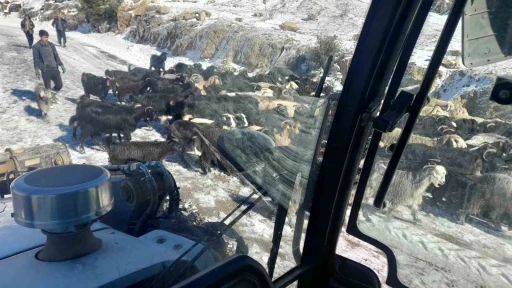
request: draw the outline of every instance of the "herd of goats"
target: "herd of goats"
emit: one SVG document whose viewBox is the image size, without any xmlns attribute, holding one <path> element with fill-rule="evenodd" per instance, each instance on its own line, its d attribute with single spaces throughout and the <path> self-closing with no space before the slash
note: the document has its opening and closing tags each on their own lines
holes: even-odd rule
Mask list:
<svg viewBox="0 0 512 288">
<path fill-rule="evenodd" d="M 111 164 L 118 165 L 133 161 L 160 161 L 170 154 L 180 155 L 181 162 L 188 167 L 194 166 L 184 155 L 193 154 L 199 157 L 196 164 L 205 175 L 214 165 L 230 174 L 249 167 L 243 164 L 262 161 L 272 167 L 272 175 L 289 175 L 279 181 L 286 181 L 288 193 L 295 189 L 298 175 L 304 188 L 312 162 L 321 162 L 322 153 L 315 154 L 317 138 L 327 139 L 329 124 L 324 118 L 331 119 L 340 93 L 333 93 L 332 87 L 326 86 L 323 91 L 326 97 L 319 98 L 299 96 L 314 94 L 317 84 L 311 80 L 298 77 L 287 68 L 275 67 L 267 73 L 250 76 L 244 69 L 238 73 L 211 66 L 205 69 L 199 64 L 190 65 L 179 63 L 166 71 L 165 67 L 166 53 L 150 57 L 150 68 L 129 67 L 128 71 L 106 70 L 104 77 L 83 72 L 81 79 L 85 94 L 78 99 L 75 113 L 68 122 L 73 129 L 73 137 L 78 140 L 80 152 L 85 153 L 84 141 L 90 137 L 107 150 Z M 386 197 L 388 216 L 399 206 L 410 207 L 415 220 L 419 222 L 418 212 L 423 202 L 446 213 L 451 213 L 463 224 L 469 215 L 490 219 L 496 229 L 501 231 L 501 221 L 508 221 L 508 229 L 512 231 L 512 174 L 509 165 L 512 160 L 512 124 L 501 120 L 487 120 L 467 115 L 454 115 L 448 112 L 454 104 L 432 98 L 423 110 Z M 368 184 L 367 200 L 375 194 L 385 170 L 384 161 L 389 158 L 389 151 L 397 140 L 403 127 L 399 127 L 383 136 L 378 157 Z M 131 141 L 131 133 L 136 130 L 140 121 L 159 121 L 165 128 L 168 140 L 157 142 Z M 36 91 L 37 101 L 44 117 L 50 109 L 43 104 L 50 101 L 44 92 Z M 118 103 L 106 101 L 111 90 Z M 118 143 L 113 143 L 113 135 L 117 135 Z M 92 99 L 90 95 L 97 96 L 99 100 Z M 431 198 L 425 197 L 428 192 L 432 194 Z"/>
<path fill-rule="evenodd" d="M 438 208 L 439 214 L 454 218 L 460 225 L 465 223 L 469 215 L 477 216 L 481 219 L 488 219 L 496 230 L 502 231 L 502 222 L 508 223 L 508 230 L 512 232 L 512 149 L 512 123 L 498 119 L 485 119 L 469 115 L 467 110 L 462 105 L 435 99 L 431 99 L 422 111 L 407 145 L 386 197 L 388 216 L 399 206 L 410 206 L 414 220 L 419 222 L 418 210 L 424 201 L 430 207 Z M 386 168 L 385 164 L 395 145 L 406 122 L 402 121 L 394 131 L 382 135 L 380 146 L 365 196 L 367 201 L 376 193 Z M 431 193 L 430 197 L 426 197 L 427 193 Z"/>
</svg>

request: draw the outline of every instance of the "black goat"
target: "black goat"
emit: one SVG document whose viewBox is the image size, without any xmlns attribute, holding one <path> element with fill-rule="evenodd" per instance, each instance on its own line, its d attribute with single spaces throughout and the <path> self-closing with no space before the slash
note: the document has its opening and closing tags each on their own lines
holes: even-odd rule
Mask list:
<svg viewBox="0 0 512 288">
<path fill-rule="evenodd" d="M 75 115 L 70 118 L 69 122 L 69 126 L 73 126 L 73 138 L 77 140 L 77 130 L 80 126 L 77 115 L 79 114 L 90 106 L 94 108 L 91 109 L 101 109 L 101 107 L 118 107 L 122 108 L 126 106 L 124 106 L 119 104 L 106 102 L 97 101 L 92 99 L 85 95 L 78 98 Z M 117 135 L 120 142 L 122 141 L 120 132 L 118 130 Z"/>
<path fill-rule="evenodd" d="M 107 70 L 109 69 L 105 70 L 105 76 L 115 79 L 121 77 L 132 77 L 132 76 L 129 72 L 125 71 L 117 70 Z"/>
<path fill-rule="evenodd" d="M 147 121 L 156 119 L 152 107 L 134 106 L 136 107 L 125 106 L 121 107 L 88 105 L 72 118 L 73 120 L 78 122 L 81 128 L 81 134 L 78 140 L 80 152 L 84 152 L 83 142 L 90 136 L 95 136 L 102 133 L 109 134 L 115 133 L 122 131 L 127 141 L 131 141 L 131 134 L 136 128 L 138 123 L 141 119 L 145 119 Z"/>
<path fill-rule="evenodd" d="M 234 172 L 231 168 L 231 165 L 227 164 L 225 158 L 224 160 L 216 150 L 218 136 L 227 131 L 222 129 L 205 129 L 194 123 L 182 120 L 176 120 L 169 124 L 166 128 L 168 136 L 167 137 L 168 140 L 178 140 L 181 146 L 181 154 L 180 154 L 182 162 L 189 168 L 191 167 L 185 156 L 185 152 L 199 156 L 199 165 L 203 173 L 206 174 L 210 171 L 212 162 L 214 162 L 217 167 L 222 167 L 230 174 Z M 207 140 L 210 143 L 206 143 Z"/>
<path fill-rule="evenodd" d="M 107 150 L 109 157 L 110 164 L 115 165 L 124 165 L 130 159 L 135 159 L 139 161 L 162 161 L 167 155 L 178 153 L 180 146 L 178 142 L 171 140 L 166 141 L 150 142 L 137 141 L 120 143 L 111 146 L 111 138 L 107 137 Z"/>
<path fill-rule="evenodd" d="M 156 71 L 163 72 L 165 71 L 165 61 L 166 61 L 168 56 L 166 52 L 164 52 L 159 55 L 151 55 L 150 60 L 150 66 L 149 68 L 150 70 L 155 69 Z"/>
<path fill-rule="evenodd" d="M 187 94 L 192 95 L 200 95 L 200 91 L 195 85 L 194 83 L 188 82 L 181 84 L 182 80 L 181 78 L 177 80 L 173 79 L 169 79 L 161 78 L 160 79 L 154 78 L 147 78 L 141 85 L 139 92 L 141 94 L 148 92 L 155 93 L 169 93 L 177 95 L 183 95 Z"/>
<path fill-rule="evenodd" d="M 81 81 L 84 91 L 85 95 L 89 97 L 92 95 L 99 97 L 102 100 L 106 100 L 107 96 L 110 89 L 110 85 L 111 81 L 107 78 L 94 75 L 90 73 L 83 72 L 81 77 Z"/>
<path fill-rule="evenodd" d="M 158 70 L 152 70 L 140 67 L 131 67 L 133 66 L 129 64 L 128 69 L 131 76 L 141 80 L 145 80 L 149 78 L 158 78 L 161 76 L 161 72 Z"/>
<path fill-rule="evenodd" d="M 184 102 L 188 97 L 188 95 L 183 96 L 179 95 L 175 95 L 167 93 L 152 93 L 150 94 L 145 94 L 138 97 L 132 97 L 132 101 L 140 104 L 144 106 L 148 106 L 153 107 L 155 112 L 158 116 L 165 115 L 169 115 L 171 116 L 178 112 L 183 110 Z"/>
<path fill-rule="evenodd" d="M 125 96 L 129 95 L 136 96 L 140 95 L 141 88 L 143 83 L 143 81 L 136 78 L 130 77 L 119 77 L 112 81 L 112 91 L 116 97 L 119 103 L 122 103 Z"/>
</svg>

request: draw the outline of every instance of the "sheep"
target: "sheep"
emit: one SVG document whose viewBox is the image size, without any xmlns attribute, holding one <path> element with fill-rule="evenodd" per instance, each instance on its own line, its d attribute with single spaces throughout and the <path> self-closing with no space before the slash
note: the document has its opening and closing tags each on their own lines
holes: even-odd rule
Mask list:
<svg viewBox="0 0 512 288">
<path fill-rule="evenodd" d="M 89 97 L 92 95 L 99 97 L 101 100 L 105 100 L 110 90 L 110 83 L 111 83 L 110 79 L 96 76 L 90 73 L 83 72 L 81 77 L 81 81 L 84 91 L 85 95 Z"/>
<path fill-rule="evenodd" d="M 138 96 L 142 86 L 143 81 L 135 78 L 129 77 L 119 77 L 114 80 L 111 80 L 112 91 L 116 97 L 119 103 L 122 103 L 125 96 L 127 95 Z"/>
<path fill-rule="evenodd" d="M 460 136 L 456 135 L 446 135 L 436 138 L 430 138 L 413 134 L 409 137 L 409 143 L 424 144 L 431 147 L 439 147 L 462 148 L 467 148 L 467 144 Z M 388 133 L 383 133 L 379 146 L 382 147 L 387 147 L 397 142 L 401 134 L 402 130 L 397 128 L 392 131 Z"/>
<path fill-rule="evenodd" d="M 52 100 L 51 102 L 52 93 L 51 89 L 46 89 L 44 85 L 42 83 L 38 83 L 35 88 L 34 91 L 36 102 L 41 113 L 41 116 L 47 121 L 48 112 L 49 112 L 51 105 Z"/>
<path fill-rule="evenodd" d="M 445 184 L 445 178 L 447 174 L 446 167 L 439 165 L 426 165 L 419 171 L 415 172 L 411 172 L 396 170 L 395 174 L 387 193 L 385 201 L 385 205 L 387 208 L 387 216 L 391 217 L 395 210 L 400 206 L 410 206 L 413 219 L 418 223 L 422 222 L 419 218 L 419 208 L 423 201 L 423 197 L 428 187 L 432 184 L 437 188 Z M 374 171 L 368 182 L 367 194 L 367 198 L 375 196 L 378 189 L 386 168 L 381 162 L 377 162 L 375 166 Z"/>
<path fill-rule="evenodd" d="M 179 150 L 179 143 L 173 140 L 149 142 L 137 141 L 119 143 L 115 145 L 111 146 L 111 138 L 108 138 L 106 141 L 110 164 L 115 165 L 124 165 L 130 159 L 134 159 L 138 161 L 162 161 L 168 154 L 177 154 Z"/>
<path fill-rule="evenodd" d="M 131 134 L 136 128 L 138 123 L 141 119 L 152 120 L 156 118 L 152 108 L 140 106 L 131 107 L 127 106 L 123 107 L 105 106 L 99 106 L 89 105 L 78 113 L 73 119 L 78 122 L 81 128 L 81 134 L 78 140 L 79 144 L 79 152 L 84 153 L 85 151 L 82 143 L 90 136 L 94 136 L 100 133 L 115 133 L 122 131 L 127 141 L 131 141 Z"/>
<path fill-rule="evenodd" d="M 469 201 L 466 202 L 460 216 L 460 224 L 464 224 L 468 215 L 475 215 L 480 211 L 482 207 L 486 207 L 489 211 L 489 216 L 496 230 L 502 232 L 501 219 L 506 214 L 512 215 L 512 177 L 508 175 L 495 173 L 490 173 L 488 174 L 484 174 L 478 177 L 473 184 L 468 187 L 468 194 L 471 194 Z M 509 230 L 512 231 L 511 225 L 509 222 Z"/>
<path fill-rule="evenodd" d="M 258 107 L 259 104 L 257 100 L 249 96 L 236 96 L 232 97 L 226 96 L 220 96 L 206 97 L 193 95 L 188 97 L 183 106 L 182 110 L 176 113 L 173 117 L 176 119 L 180 119 L 189 120 L 193 118 L 199 118 L 210 119 L 214 121 L 216 127 L 225 127 L 233 128 L 237 126 L 235 116 L 237 114 L 243 114 L 246 120 L 241 122 L 245 126 L 256 124 L 255 121 L 258 121 L 257 113 L 259 112 Z"/>
<path fill-rule="evenodd" d="M 151 55 L 150 60 L 150 65 L 149 70 L 155 69 L 156 71 L 161 72 L 159 71 L 164 72 L 165 70 L 165 62 L 168 56 L 169 55 L 165 52 L 164 52 L 159 55 Z"/>
<path fill-rule="evenodd" d="M 193 74 L 191 77 L 192 82 L 196 84 L 195 85 L 200 91 L 201 95 L 207 95 L 207 93 L 205 89 L 206 88 L 210 86 L 218 85 L 220 86 L 222 85 L 222 81 L 219 76 L 216 75 L 212 76 L 205 81 L 201 75 L 197 74 Z"/>
</svg>

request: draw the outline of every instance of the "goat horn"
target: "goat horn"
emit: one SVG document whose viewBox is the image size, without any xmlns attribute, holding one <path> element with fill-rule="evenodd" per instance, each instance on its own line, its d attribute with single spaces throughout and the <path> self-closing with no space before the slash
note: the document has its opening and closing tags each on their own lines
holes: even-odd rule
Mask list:
<svg viewBox="0 0 512 288">
<path fill-rule="evenodd" d="M 435 168 L 436 166 L 437 165 L 433 165 L 429 164 L 430 165 L 426 165 L 421 169 L 430 168 Z"/>
<path fill-rule="evenodd" d="M 490 148 L 486 150 L 483 154 L 483 156 L 482 156 L 485 161 L 488 161 L 487 156 L 486 158 L 487 153 L 492 152 L 497 153 L 497 150 L 495 149 Z"/>
<path fill-rule="evenodd" d="M 450 132 L 455 133 L 455 129 L 453 129 L 448 127 L 442 131 L 440 131 L 443 135 L 447 135 L 446 132 Z"/>
<path fill-rule="evenodd" d="M 446 128 L 444 129 L 449 128 L 447 125 L 442 125 L 438 127 L 438 131 L 442 133 L 444 132 L 440 130 L 443 128 Z"/>
<path fill-rule="evenodd" d="M 488 128 L 491 126 L 496 126 L 496 124 L 494 123 L 490 123 L 485 127 Z"/>
</svg>

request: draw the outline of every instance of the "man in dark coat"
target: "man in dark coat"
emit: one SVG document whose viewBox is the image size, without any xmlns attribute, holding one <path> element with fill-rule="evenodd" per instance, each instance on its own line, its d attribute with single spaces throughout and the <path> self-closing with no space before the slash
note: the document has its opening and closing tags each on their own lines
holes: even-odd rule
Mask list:
<svg viewBox="0 0 512 288">
<path fill-rule="evenodd" d="M 21 28 L 22 30 L 25 34 L 28 41 L 29 47 L 31 50 L 33 43 L 34 39 L 33 35 L 35 26 L 33 22 L 30 17 L 31 16 L 25 15 L 24 19 L 21 22 Z"/>
<path fill-rule="evenodd" d="M 63 17 L 62 19 L 58 13 L 57 13 L 55 14 L 54 15 L 54 19 L 52 23 L 52 26 L 57 29 L 56 30 L 58 41 L 60 46 L 65 47 L 66 47 L 66 40 L 67 42 L 66 36 L 67 22 Z"/>
<path fill-rule="evenodd" d="M 42 76 L 45 88 L 50 89 L 52 89 L 52 101 L 57 102 L 55 95 L 64 86 L 58 68 L 60 65 L 63 75 L 66 71 L 66 70 L 57 52 L 55 45 L 48 40 L 49 35 L 47 31 L 40 29 L 39 34 L 40 39 L 33 47 L 33 56 L 35 73 L 37 78 L 40 79 L 42 74 Z M 51 88 L 51 84 L 52 80 L 55 86 Z"/>
</svg>

